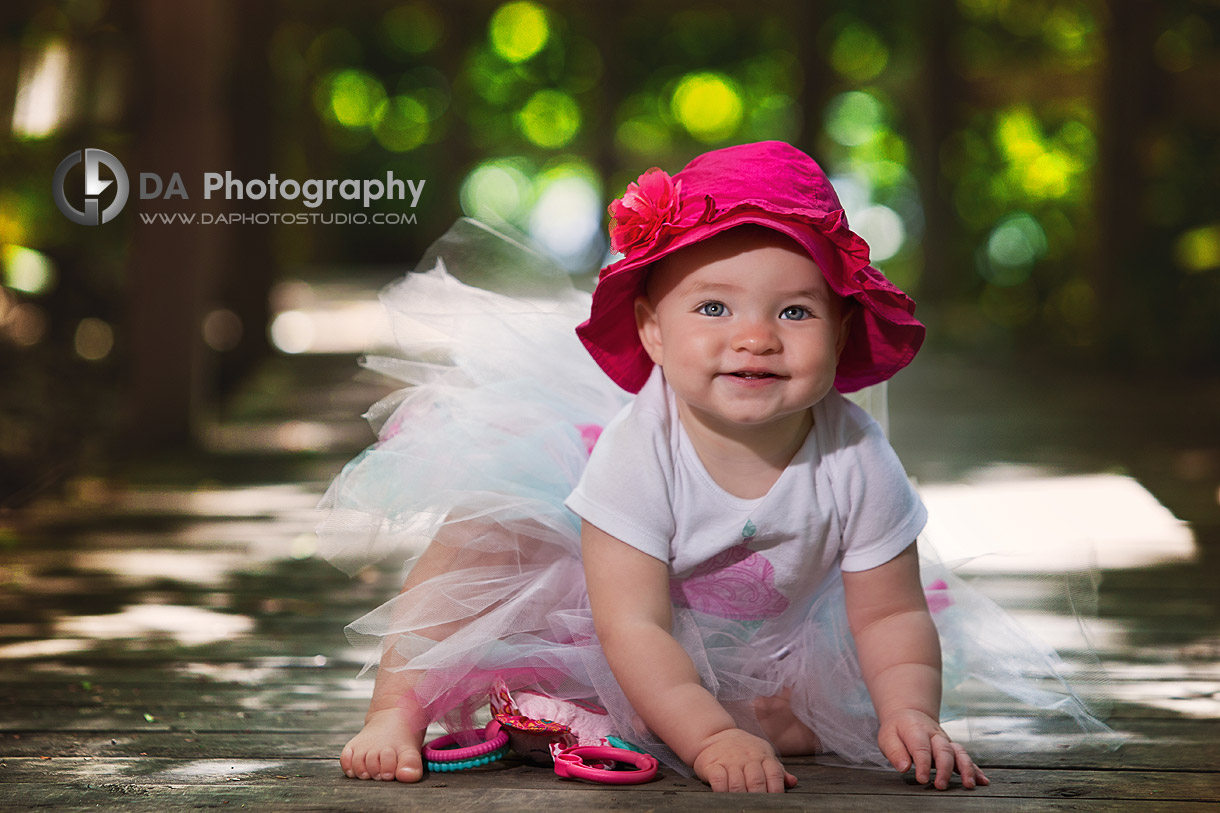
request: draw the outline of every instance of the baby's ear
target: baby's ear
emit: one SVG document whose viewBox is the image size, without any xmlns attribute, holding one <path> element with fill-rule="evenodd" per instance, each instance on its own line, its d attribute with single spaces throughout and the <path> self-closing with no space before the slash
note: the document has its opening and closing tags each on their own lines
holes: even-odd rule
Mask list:
<svg viewBox="0 0 1220 813">
<path fill-rule="evenodd" d="M 662 365 L 662 346 L 660 329 L 656 311 L 654 306 L 647 296 L 641 295 L 634 300 L 634 309 L 638 332 L 642 344 L 645 350 L 654 363 L 658 365 Z"/>
</svg>

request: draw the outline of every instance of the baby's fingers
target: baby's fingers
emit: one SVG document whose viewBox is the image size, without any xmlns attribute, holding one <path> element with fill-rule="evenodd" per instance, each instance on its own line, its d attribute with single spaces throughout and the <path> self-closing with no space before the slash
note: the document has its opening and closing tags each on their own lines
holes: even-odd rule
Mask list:
<svg viewBox="0 0 1220 813">
<path fill-rule="evenodd" d="M 931 781 L 931 770 L 933 766 L 933 752 L 929 740 L 922 738 L 915 738 L 913 743 L 907 743 L 907 749 L 913 760 L 916 779 L 920 784 L 926 784 Z"/>
<path fill-rule="evenodd" d="M 977 780 L 976 774 L 978 770 L 964 747 L 957 743 L 951 744 L 955 754 L 956 768 L 962 779 L 962 785 L 966 788 L 972 788 L 976 786 Z"/>
<path fill-rule="evenodd" d="M 776 759 L 767 759 L 763 764 L 766 780 L 765 791 L 771 793 L 782 793 L 788 785 L 789 778 L 795 785 L 795 777 L 785 771 L 781 763 Z"/>
<path fill-rule="evenodd" d="M 973 788 L 979 785 L 989 785 L 990 781 L 983 772 L 973 761 L 964 747 L 957 743 L 953 743 L 956 758 L 957 772 L 961 775 L 963 788 Z"/>
<path fill-rule="evenodd" d="M 744 789 L 748 792 L 767 792 L 768 788 L 768 778 L 763 765 L 760 763 L 748 763 L 743 769 Z"/>
<path fill-rule="evenodd" d="M 957 753 L 955 749 L 959 749 L 962 747 L 952 742 L 942 734 L 933 735 L 932 741 L 935 754 L 935 760 L 937 773 L 934 785 L 938 790 L 947 790 L 956 762 Z"/>
<path fill-rule="evenodd" d="M 728 771 L 723 765 L 713 764 L 706 769 L 706 774 L 705 778 L 711 788 L 715 792 L 726 792 L 729 788 Z"/>
<path fill-rule="evenodd" d="M 905 773 L 911 766 L 911 758 L 906 747 L 898 733 L 892 729 L 883 729 L 879 737 L 879 746 L 884 756 L 898 772 Z"/>
<path fill-rule="evenodd" d="M 748 791 L 748 783 L 745 767 L 738 765 L 733 765 L 726 768 L 727 780 L 727 791 L 731 793 L 739 793 Z"/>
</svg>

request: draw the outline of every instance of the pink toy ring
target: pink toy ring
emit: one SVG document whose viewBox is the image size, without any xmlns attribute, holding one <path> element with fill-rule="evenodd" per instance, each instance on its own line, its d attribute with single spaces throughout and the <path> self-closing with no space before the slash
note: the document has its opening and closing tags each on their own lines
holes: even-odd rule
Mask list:
<svg viewBox="0 0 1220 813">
<path fill-rule="evenodd" d="M 504 747 L 508 742 L 508 734 L 502 730 L 499 722 L 492 720 L 483 731 L 484 741 L 470 746 L 458 748 L 454 747 L 463 735 L 480 733 L 475 730 L 445 735 L 435 739 L 424 746 L 423 753 L 425 760 L 433 762 L 450 762 L 466 760 L 487 754 Z"/>
<path fill-rule="evenodd" d="M 562 750 L 555 758 L 555 773 L 562 777 L 580 779 L 603 784 L 639 784 L 650 780 L 657 775 L 658 761 L 650 755 L 607 746 L 576 746 Z M 630 763 L 637 768 L 633 771 L 617 771 L 609 769 L 617 762 Z M 602 764 L 586 764 L 581 757 L 587 757 Z"/>
</svg>

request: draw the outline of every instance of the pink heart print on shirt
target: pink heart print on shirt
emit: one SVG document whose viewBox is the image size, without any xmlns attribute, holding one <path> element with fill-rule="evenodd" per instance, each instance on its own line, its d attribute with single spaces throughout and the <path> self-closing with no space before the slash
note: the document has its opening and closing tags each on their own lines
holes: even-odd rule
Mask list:
<svg viewBox="0 0 1220 813">
<path fill-rule="evenodd" d="M 670 580 L 671 600 L 675 606 L 685 607 L 719 617 L 740 620 L 763 620 L 775 617 L 788 608 L 790 602 L 774 587 L 775 575 L 774 567 L 767 559 L 747 546 L 757 529 L 748 521 L 742 535 L 746 541 L 724 551 L 696 567 L 687 578 Z"/>
</svg>

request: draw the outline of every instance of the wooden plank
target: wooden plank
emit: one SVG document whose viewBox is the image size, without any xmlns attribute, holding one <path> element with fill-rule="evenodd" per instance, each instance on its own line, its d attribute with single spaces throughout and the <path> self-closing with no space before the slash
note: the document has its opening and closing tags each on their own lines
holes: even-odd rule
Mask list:
<svg viewBox="0 0 1220 813">
<path fill-rule="evenodd" d="M 43 681 L 0 682 L 0 704 L 26 708 L 58 707 L 69 708 L 126 705 L 132 703 L 148 703 L 171 709 L 209 708 L 217 706 L 263 708 L 301 703 L 325 704 L 337 710 L 367 702 L 373 686 L 371 679 L 344 678 L 340 675 L 311 672 L 292 680 L 289 674 L 277 682 L 259 681 L 256 686 L 248 682 L 216 681 L 192 678 L 167 671 L 150 683 L 146 674 L 139 682 L 107 681 L 91 673 L 78 672 L 67 680 L 49 677 Z M 1162 699 L 1169 705 L 1173 700 L 1208 699 L 1220 690 L 1220 680 L 1183 678 L 1178 680 L 1141 680 L 1117 681 L 1108 686 L 1110 694 L 1120 694 L 1127 701 L 1114 704 L 1110 720 L 1152 718 L 1175 719 L 1182 716 L 1167 709 L 1138 704 Z M 1001 695 L 963 694 L 954 702 L 967 704 L 974 715 L 1023 715 L 1022 705 Z"/>
<path fill-rule="evenodd" d="M 63 782 L 77 784 L 95 783 L 103 777 L 136 785 L 213 785 L 232 782 L 273 785 L 295 780 L 345 784 L 336 759 L 266 758 L 261 759 L 205 758 L 193 759 L 80 757 L 47 759 L 29 757 L 0 760 L 0 773 L 5 783 Z M 1088 771 L 991 769 L 991 785 L 977 792 L 990 798 L 1041 798 L 1173 802 L 1211 799 L 1220 785 L 1219 772 Z M 885 797 L 926 796 L 927 788 L 914 782 L 913 777 L 888 772 L 826 767 L 799 760 L 787 760 L 785 766 L 799 778 L 791 794 L 843 794 Z M 430 774 L 418 787 L 486 788 L 503 787 L 543 791 L 567 786 L 548 769 L 529 766 L 508 759 L 491 769 L 463 774 Z M 646 790 L 696 794 L 708 791 L 702 783 L 664 769 L 658 780 L 648 783 Z"/>
<path fill-rule="evenodd" d="M 188 725 L 189 720 L 175 719 L 172 729 L 163 719 L 147 723 L 135 710 L 116 725 L 67 726 L 57 731 L 45 727 L 17 729 L 9 724 L 7 732 L 0 732 L 0 756 L 189 757 L 264 758 L 270 756 L 335 757 L 349 738 L 359 730 L 361 715 L 352 714 L 341 720 L 337 715 L 278 715 L 285 728 L 258 725 L 270 718 L 229 718 L 221 728 Z M 1211 770 L 1220 764 L 1220 744 L 1215 737 L 1215 721 L 1140 721 L 1127 730 L 1132 738 L 1116 751 L 1085 742 L 1072 743 L 1062 736 L 1002 741 L 975 748 L 977 758 L 985 767 L 1006 768 L 1101 770 Z M 325 721 L 326 727 L 305 728 Z M 1000 754 L 1001 746 L 1011 753 Z"/>
<path fill-rule="evenodd" d="M 272 711 L 288 713 L 321 712 L 341 720 L 363 714 L 372 691 L 370 680 L 343 680 L 328 676 L 308 675 L 308 682 L 286 680 L 258 685 L 175 679 L 168 675 L 159 683 L 106 683 L 81 673 L 69 683 L 50 680 L 39 683 L 0 684 L 0 709 L 18 710 L 6 715 L 9 725 L 30 729 L 74 727 L 75 720 L 111 715 L 128 720 L 132 709 L 168 721 L 188 718 L 197 722 L 222 708 L 226 713 Z M 1177 705 L 1206 707 L 1219 685 L 1214 681 L 1163 681 L 1159 682 L 1134 682 L 1110 688 L 1114 691 L 1123 690 L 1123 696 L 1161 705 L 1116 704 L 1106 720 L 1120 730 L 1137 720 L 1179 720 L 1182 715 L 1172 710 Z M 1001 730 L 1012 725 L 1012 720 L 1032 720 L 1029 724 L 1049 730 L 1072 730 L 1070 725 L 1055 725 L 1057 717 L 1046 714 L 1028 715 L 1017 703 L 1000 698 L 986 698 L 970 705 L 976 722 Z M 111 719 L 109 725 L 119 725 L 119 719 Z"/>
<path fill-rule="evenodd" d="M 932 809 L 952 811 L 1116 811 L 1120 813 L 1217 811 L 1220 805 L 1198 801 L 1163 801 L 1100 799 L 1040 799 L 996 797 L 983 790 L 940 792 L 920 789 L 919 794 L 878 796 L 866 794 L 788 792 L 784 794 L 719 795 L 713 800 L 707 793 L 683 793 L 676 790 L 653 790 L 646 786 L 619 789 L 570 783 L 543 790 L 496 786 L 470 788 L 451 781 L 437 787 L 404 786 L 396 784 L 336 780 L 331 784 L 294 778 L 265 784 L 230 783 L 225 785 L 138 785 L 123 781 L 99 781 L 75 785 L 14 783 L 6 785 L 6 798 L 0 805 L 21 809 L 52 807 L 73 808 L 122 806 L 124 811 L 171 811 L 210 808 L 307 811 L 324 810 L 353 810 L 362 811 L 443 810 L 449 813 L 496 811 L 500 813 L 537 813 L 541 811 L 629 810 L 638 811 L 758 811 L 785 810 L 875 813 L 880 809 L 902 813 Z"/>
</svg>

